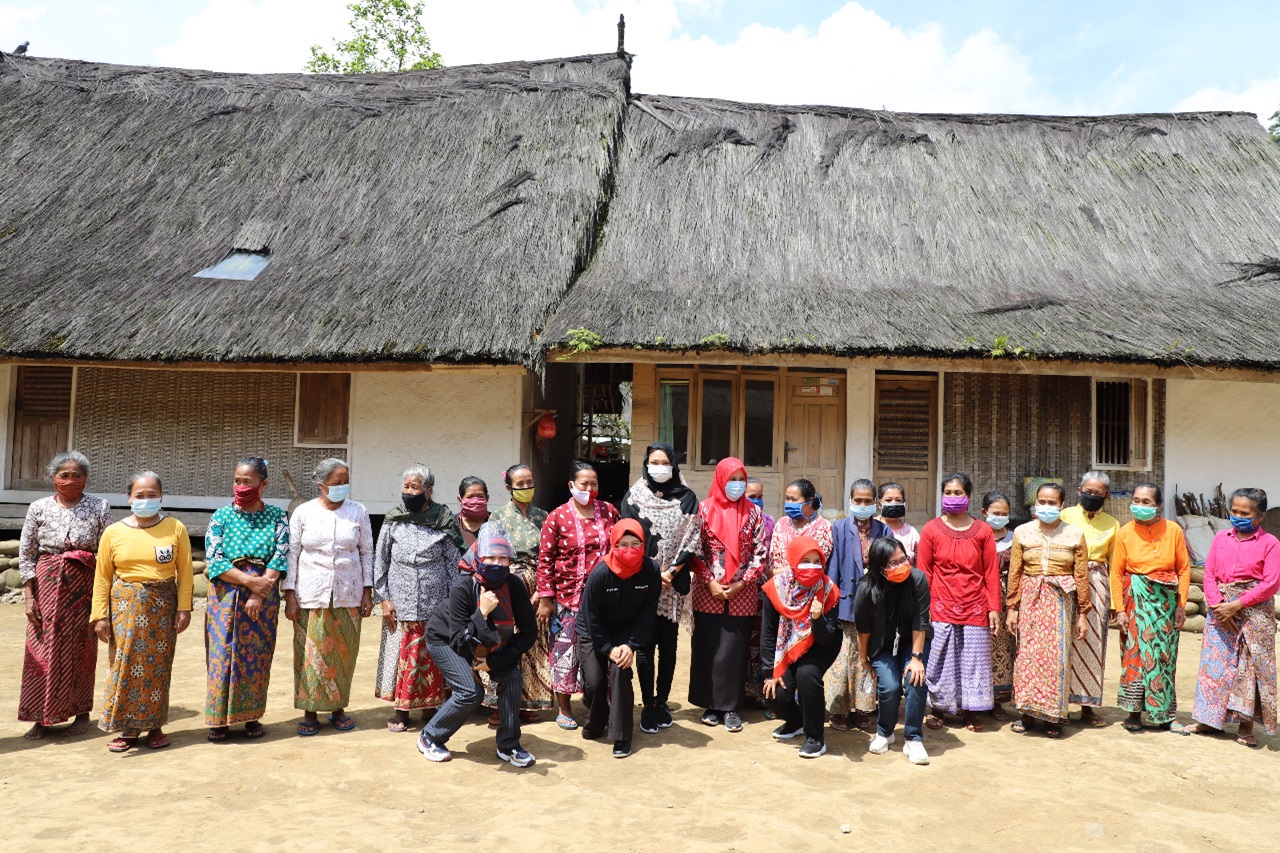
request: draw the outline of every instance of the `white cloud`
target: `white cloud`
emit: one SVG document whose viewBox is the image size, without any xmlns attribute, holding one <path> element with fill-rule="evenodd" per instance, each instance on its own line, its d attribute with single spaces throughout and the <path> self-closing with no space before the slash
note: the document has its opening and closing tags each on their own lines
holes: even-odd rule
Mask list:
<svg viewBox="0 0 1280 853">
<path fill-rule="evenodd" d="M 0 5 L 0 37 L 13 41 L 13 44 L 0 44 L 0 49 L 7 51 L 11 50 L 23 41 L 28 40 L 22 33 L 21 25 L 34 23 L 45 14 L 45 8 L 38 6 L 26 6 Z"/>
<path fill-rule="evenodd" d="M 1269 79 L 1252 81 L 1242 89 L 1233 91 L 1215 87 L 1206 87 L 1179 101 L 1175 107 L 1176 111 L 1235 110 L 1255 113 L 1264 125 L 1269 124 L 1271 115 L 1280 109 L 1280 75 Z"/>
<path fill-rule="evenodd" d="M 632 75 L 635 91 L 780 103 L 818 103 L 918 111 L 1050 111 L 1060 107 L 1038 85 L 1027 58 L 991 29 L 948 35 L 959 38 L 958 48 L 949 49 L 939 24 L 906 30 L 855 3 L 847 3 L 812 29 L 748 25 L 728 44 L 683 33 L 681 15 L 719 14 L 720 0 L 595 0 L 584 7 L 570 0 L 492 0 L 482 3 L 428 0 L 425 21 L 434 46 L 451 65 L 610 52 L 615 47 L 617 14 L 627 15 L 627 49 L 637 55 Z M 183 23 L 177 42 L 154 52 L 158 64 L 253 72 L 297 71 L 306 60 L 310 44 L 326 44 L 345 33 L 348 16 L 344 0 L 209 0 L 204 9 Z"/>
</svg>

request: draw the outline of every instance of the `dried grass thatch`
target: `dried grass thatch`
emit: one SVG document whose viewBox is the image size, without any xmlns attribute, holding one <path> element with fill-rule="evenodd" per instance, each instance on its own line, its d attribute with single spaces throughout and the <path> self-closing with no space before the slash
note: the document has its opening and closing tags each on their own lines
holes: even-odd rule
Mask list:
<svg viewBox="0 0 1280 853">
<path fill-rule="evenodd" d="M 970 355 L 1020 347 L 1039 356 L 1135 362 L 1185 361 L 1267 367 L 1280 367 L 1280 289 L 1260 278 L 1242 278 L 1229 288 L 1216 286 L 1240 264 L 1255 264 L 1241 274 L 1275 272 L 1259 259 L 1280 255 L 1280 152 L 1251 114 L 1234 113 L 1082 117 L 911 115 L 850 109 L 766 106 L 671 97 L 635 96 L 627 117 L 609 216 L 598 254 L 553 318 L 546 337 L 562 340 L 569 328 L 588 328 L 613 345 L 676 348 L 727 345 L 746 350 L 790 350 L 861 354 Z"/>
<path fill-rule="evenodd" d="M 0 56 L 0 354 L 122 360 L 276 361 L 435 360 L 536 363 L 536 333 L 591 251 L 615 138 L 628 98 L 628 60 L 612 55 L 395 74 L 354 76 L 238 75 Z M 192 278 L 236 248 L 269 251 L 273 262 L 253 283 Z"/>
</svg>

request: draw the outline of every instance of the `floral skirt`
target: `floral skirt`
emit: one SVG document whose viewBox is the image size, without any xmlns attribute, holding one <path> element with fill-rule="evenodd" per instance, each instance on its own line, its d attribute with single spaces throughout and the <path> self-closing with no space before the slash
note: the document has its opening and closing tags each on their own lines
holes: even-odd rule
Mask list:
<svg viewBox="0 0 1280 853">
<path fill-rule="evenodd" d="M 162 727 L 168 718 L 170 686 L 176 641 L 174 621 L 177 611 L 177 587 L 174 581 L 131 583 L 117 577 L 111 587 L 109 615 L 112 635 L 109 647 L 110 664 L 106 688 L 103 714 L 98 726 L 105 732 L 122 732 L 125 737 L 135 737 L 143 732 Z"/>
<path fill-rule="evenodd" d="M 271 668 L 276 644 L 279 610 L 278 586 L 264 602 L 258 619 L 251 619 L 243 609 L 251 594 L 245 587 L 215 579 L 210 582 L 207 600 L 205 636 L 208 675 L 205 710 L 205 726 L 218 727 L 259 720 L 265 713 Z M 259 577 L 265 570 L 253 564 L 244 564 L 240 571 Z"/>
<path fill-rule="evenodd" d="M 1020 713 L 1052 723 L 1065 722 L 1068 716 L 1073 622 L 1075 615 L 1074 580 L 1068 576 L 1025 576 L 1023 582 L 1018 628 L 1018 650 L 1014 668 L 1013 695 L 1016 708 Z"/>
<path fill-rule="evenodd" d="M 1196 721 L 1220 730 L 1225 723 L 1251 720 L 1262 723 L 1268 734 L 1275 735 L 1277 728 L 1277 697 L 1276 622 L 1273 599 L 1268 599 L 1240 611 L 1236 616 L 1237 630 L 1229 630 L 1210 616 L 1206 620 L 1193 716 Z M 1219 585 L 1224 603 L 1236 600 L 1257 582 Z"/>
<path fill-rule="evenodd" d="M 1180 633 L 1174 626 L 1178 595 L 1177 586 L 1158 583 L 1146 576 L 1125 573 L 1122 580 L 1127 632 L 1122 638 L 1122 667 L 1119 686 L 1118 707 L 1132 713 L 1145 711 L 1152 724 L 1161 725 L 1173 721 L 1176 711 L 1175 674 Z"/>
<path fill-rule="evenodd" d="M 28 623 L 18 712 L 18 720 L 53 725 L 91 711 L 98 641 L 89 620 L 94 576 L 94 566 L 58 554 L 41 556 L 36 566 L 36 599 L 40 617 L 39 629 Z"/>
<path fill-rule="evenodd" d="M 576 627 L 578 611 L 556 603 L 556 616 L 561 626 L 561 631 L 554 635 L 548 653 L 549 667 L 552 688 L 556 693 L 569 695 L 583 692 L 583 683 L 576 634 Z"/>
<path fill-rule="evenodd" d="M 359 647 L 361 623 L 357 608 L 337 608 L 301 609 L 294 625 L 294 663 L 295 707 L 304 711 L 325 712 L 348 707 L 351 683 Z"/>
<path fill-rule="evenodd" d="M 874 712 L 877 708 L 877 680 L 874 671 L 868 672 L 863 670 L 859 653 L 857 632 L 854 623 L 840 622 L 843 634 L 840 649 L 834 663 L 824 676 L 827 711 L 829 715 L 844 715 L 854 712 Z"/>
<path fill-rule="evenodd" d="M 428 652 L 425 636 L 426 620 L 398 622 L 395 631 L 389 630 L 383 621 L 375 689 L 376 698 L 391 702 L 396 710 L 422 710 L 440 707 L 444 701 L 445 682 L 442 674 Z"/>
</svg>

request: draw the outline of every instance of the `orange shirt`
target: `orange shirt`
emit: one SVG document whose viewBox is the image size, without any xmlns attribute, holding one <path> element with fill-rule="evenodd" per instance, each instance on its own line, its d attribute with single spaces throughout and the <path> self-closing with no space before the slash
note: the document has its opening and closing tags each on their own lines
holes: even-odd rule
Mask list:
<svg viewBox="0 0 1280 853">
<path fill-rule="evenodd" d="M 1147 575 L 1163 571 L 1176 573 L 1178 581 L 1178 606 L 1185 606 L 1190 583 L 1190 562 L 1184 534 L 1180 526 L 1159 518 L 1148 526 L 1131 521 L 1121 527 L 1116 536 L 1114 557 L 1110 567 L 1112 610 L 1120 611 L 1124 610 L 1122 579 L 1124 573 Z"/>
</svg>

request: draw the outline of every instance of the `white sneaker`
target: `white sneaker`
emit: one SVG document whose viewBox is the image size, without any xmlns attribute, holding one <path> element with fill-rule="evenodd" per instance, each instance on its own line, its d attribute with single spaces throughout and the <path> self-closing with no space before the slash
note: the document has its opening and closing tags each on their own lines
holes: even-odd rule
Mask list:
<svg viewBox="0 0 1280 853">
<path fill-rule="evenodd" d="M 929 764 L 929 757 L 921 741 L 908 741 L 904 743 L 903 753 L 912 764 L 919 765 L 925 765 Z"/>
<path fill-rule="evenodd" d="M 882 755 L 887 753 L 890 747 L 895 741 L 894 733 L 886 737 L 877 733 L 870 743 L 868 751 L 873 754 Z"/>
</svg>

